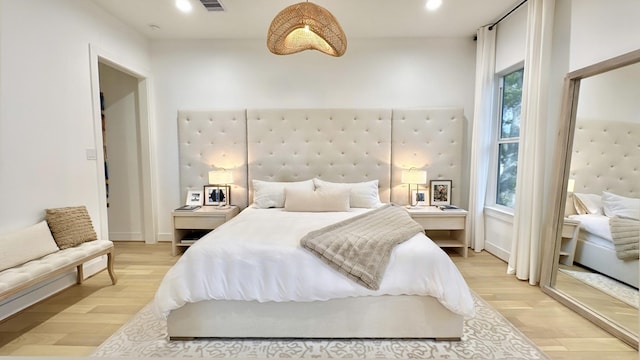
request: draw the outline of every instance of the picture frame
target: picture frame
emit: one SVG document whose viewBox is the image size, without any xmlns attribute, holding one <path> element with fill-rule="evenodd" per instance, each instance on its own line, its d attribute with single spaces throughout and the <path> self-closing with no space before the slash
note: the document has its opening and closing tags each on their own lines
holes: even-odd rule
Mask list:
<svg viewBox="0 0 640 360">
<path fill-rule="evenodd" d="M 231 200 L 230 197 L 231 193 L 229 185 L 204 185 L 204 206 L 224 206 L 229 205 Z"/>
<path fill-rule="evenodd" d="M 412 206 L 428 206 L 429 203 L 427 191 L 426 189 L 418 189 L 416 190 L 411 190 L 411 204 L 416 204 Z"/>
<path fill-rule="evenodd" d="M 452 180 L 430 180 L 430 205 L 434 206 L 445 205 L 451 205 L 452 187 Z"/>
<path fill-rule="evenodd" d="M 189 189 L 187 192 L 186 201 L 185 200 L 185 205 L 197 206 L 201 206 L 203 202 L 203 192 L 204 191 L 200 190 Z"/>
</svg>

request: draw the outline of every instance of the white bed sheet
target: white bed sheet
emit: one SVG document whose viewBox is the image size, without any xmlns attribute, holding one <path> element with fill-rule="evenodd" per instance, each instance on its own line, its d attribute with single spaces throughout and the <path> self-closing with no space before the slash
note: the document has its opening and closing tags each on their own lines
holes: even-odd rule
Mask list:
<svg viewBox="0 0 640 360">
<path fill-rule="evenodd" d="M 303 212 L 288 212 L 281 209 L 257 209 L 249 207 L 231 220 L 205 236 L 190 247 L 164 277 L 154 299 L 154 313 L 164 319 L 171 310 L 179 308 L 186 303 L 213 299 L 270 301 L 282 302 L 291 301 L 322 301 L 337 298 L 384 295 L 426 295 L 436 297 L 441 304 L 452 312 L 471 317 L 474 313 L 473 299 L 466 283 L 455 265 L 446 253 L 421 232 L 394 249 L 379 290 L 372 291 L 347 278 L 301 247 L 298 240 L 309 232 L 367 211 L 369 209 L 352 209 L 348 212 L 311 213 Z"/>
<path fill-rule="evenodd" d="M 609 224 L 609 217 L 604 215 L 596 214 L 586 214 L 584 215 L 570 215 L 569 218 L 580 221 L 580 226 L 581 230 L 586 232 L 597 236 L 602 239 L 608 240 L 610 246 L 612 246 L 613 242 Z"/>
</svg>

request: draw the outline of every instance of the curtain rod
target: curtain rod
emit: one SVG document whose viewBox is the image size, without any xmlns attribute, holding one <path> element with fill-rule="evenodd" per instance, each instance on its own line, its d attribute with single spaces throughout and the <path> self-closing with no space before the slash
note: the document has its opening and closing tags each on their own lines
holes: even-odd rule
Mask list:
<svg viewBox="0 0 640 360">
<path fill-rule="evenodd" d="M 510 11 L 495 22 L 491 25 L 490 25 L 488 29 L 491 31 L 495 26 L 511 14 L 515 11 L 525 3 L 528 1 L 526 0 L 523 1 Z"/>
</svg>

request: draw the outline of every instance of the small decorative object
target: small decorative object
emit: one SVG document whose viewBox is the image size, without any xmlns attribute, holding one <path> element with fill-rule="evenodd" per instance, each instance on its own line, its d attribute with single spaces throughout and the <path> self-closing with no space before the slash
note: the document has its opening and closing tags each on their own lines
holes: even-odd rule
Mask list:
<svg viewBox="0 0 640 360">
<path fill-rule="evenodd" d="M 230 186 L 226 185 L 204 185 L 204 206 L 212 206 L 227 207 L 230 202 Z"/>
<path fill-rule="evenodd" d="M 412 196 L 411 187 L 412 184 L 416 184 L 416 191 L 419 191 L 419 184 L 426 184 L 427 180 L 427 172 L 424 170 L 419 170 L 415 168 L 411 168 L 407 170 L 402 170 L 401 177 L 401 183 L 408 184 L 409 207 L 413 207 L 418 205 L 416 198 L 418 196 Z"/>
<path fill-rule="evenodd" d="M 199 205 L 184 205 L 180 207 L 175 209 L 174 211 L 186 211 L 184 212 L 190 211 L 194 211 L 199 209 L 202 207 Z"/>
<path fill-rule="evenodd" d="M 198 206 L 202 205 L 203 191 L 201 190 L 188 190 L 185 205 L 189 205 Z"/>
<path fill-rule="evenodd" d="M 225 169 L 220 170 L 213 170 L 208 172 L 209 180 L 209 184 L 217 187 L 217 191 L 215 193 L 211 187 L 212 186 L 205 186 L 205 205 L 217 205 L 222 208 L 228 208 L 230 203 L 230 188 L 227 184 L 233 184 L 233 176 L 232 172 Z"/>
<path fill-rule="evenodd" d="M 441 205 L 451 205 L 451 196 L 452 180 L 430 180 L 430 195 L 431 193 L 430 201 L 430 205 L 438 206 Z"/>
<path fill-rule="evenodd" d="M 267 34 L 267 48 L 276 55 L 286 55 L 296 53 L 301 51 L 314 49 L 326 54 L 337 57 L 341 56 L 345 53 L 347 45 L 346 35 L 335 17 L 326 9 L 312 2 L 306 1 L 289 6 L 278 13 L 272 21 Z"/>
<path fill-rule="evenodd" d="M 423 190 L 412 190 L 411 193 L 411 203 L 416 205 L 414 206 L 424 206 L 428 205 L 428 203 L 427 192 Z"/>
</svg>

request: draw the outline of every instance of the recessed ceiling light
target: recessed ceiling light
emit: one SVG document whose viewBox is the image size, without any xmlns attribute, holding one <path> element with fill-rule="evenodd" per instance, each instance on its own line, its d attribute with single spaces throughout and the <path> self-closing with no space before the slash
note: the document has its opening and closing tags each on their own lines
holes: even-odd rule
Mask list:
<svg viewBox="0 0 640 360">
<path fill-rule="evenodd" d="M 182 12 L 186 13 L 191 12 L 192 8 L 192 6 L 189 0 L 176 0 L 175 2 L 175 6 Z"/>
<path fill-rule="evenodd" d="M 438 9 L 442 4 L 442 0 L 427 0 L 426 4 L 426 8 L 430 11 L 434 11 Z"/>
</svg>

